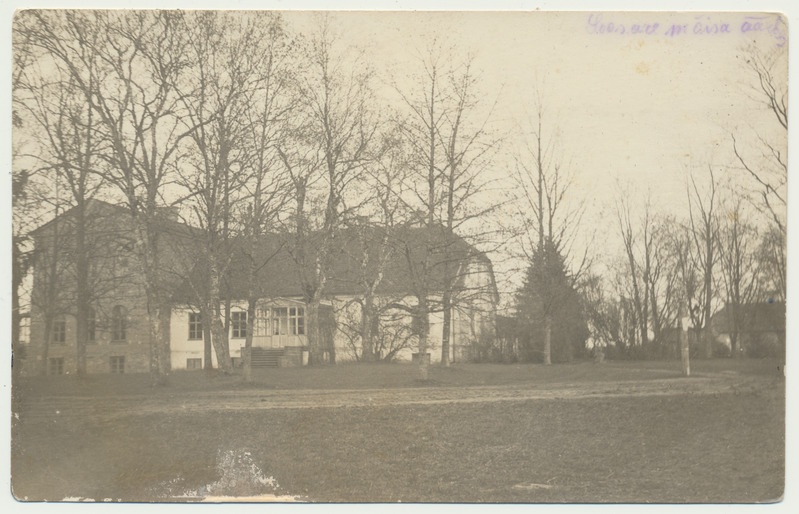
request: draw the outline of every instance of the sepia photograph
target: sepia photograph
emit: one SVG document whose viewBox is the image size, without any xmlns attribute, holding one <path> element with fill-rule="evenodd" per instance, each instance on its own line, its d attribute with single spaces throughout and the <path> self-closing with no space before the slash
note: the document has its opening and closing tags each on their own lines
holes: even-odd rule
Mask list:
<svg viewBox="0 0 799 514">
<path fill-rule="evenodd" d="M 789 16 L 771 11 L 510 10 L 504 11 L 77 9 L 18 9 L 8 21 L 12 55 L 8 130 L 10 213 L 10 494 L 12 502 L 292 503 L 780 504 L 786 496 L 786 352 Z"/>
</svg>

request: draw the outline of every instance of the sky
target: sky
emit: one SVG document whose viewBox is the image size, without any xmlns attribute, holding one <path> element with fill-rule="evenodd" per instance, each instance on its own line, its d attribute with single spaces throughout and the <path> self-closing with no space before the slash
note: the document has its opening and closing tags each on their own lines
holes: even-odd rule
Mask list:
<svg viewBox="0 0 799 514">
<path fill-rule="evenodd" d="M 588 12 L 470 12 L 338 13 L 333 19 L 343 44 L 362 48 L 383 83 L 396 83 L 399 88 L 411 88 L 419 65 L 414 56 L 425 48 L 434 37 L 454 46 L 454 58 L 473 53 L 486 106 L 496 101 L 491 126 L 506 137 L 489 171 L 514 190 L 508 173 L 524 137 L 524 130 L 534 117 L 537 94 L 543 100 L 545 138 L 555 135 L 558 160 L 572 172 L 574 183 L 569 199 L 574 206 L 585 204 L 585 212 L 576 247 L 592 246 L 590 252 L 599 260 L 612 260 L 622 251 L 615 220 L 615 204 L 620 195 L 629 197 L 633 209 L 642 208 L 645 198 L 650 195 L 656 212 L 685 216 L 688 208 L 686 189 L 688 173 L 693 171 L 701 184 L 707 177 L 707 165 L 713 165 L 718 177 L 746 188 L 751 183 L 740 173 L 726 168 L 734 162 L 730 136 L 754 130 L 787 145 L 784 134 L 780 136 L 772 115 L 751 95 L 753 75 L 743 63 L 747 47 L 754 46 L 766 54 L 787 44 L 787 20 L 776 14 L 738 13 Z M 291 13 L 285 17 L 290 25 L 303 30 L 314 26 L 314 18 L 306 13 Z M 512 274 L 505 287 L 511 292 L 520 276 Z"/>
<path fill-rule="evenodd" d="M 544 109 L 544 139 L 554 138 L 556 158 L 573 177 L 573 185 L 567 200 L 574 208 L 585 208 L 577 240 L 577 253 L 587 246 L 598 261 L 606 261 L 621 253 L 621 239 L 616 233 L 615 206 L 620 195 L 629 198 L 634 211 L 650 196 L 656 211 L 682 216 L 687 212 L 686 178 L 690 170 L 702 179 L 709 164 L 745 187 L 742 173 L 731 173 L 724 167 L 733 163 L 731 134 L 754 129 L 762 135 L 783 137 L 773 131 L 774 120 L 761 103 L 751 99 L 752 76 L 741 61 L 749 45 L 767 53 L 787 44 L 787 20 L 778 14 L 730 12 L 626 12 L 622 11 L 522 12 L 383 12 L 357 11 L 333 13 L 333 26 L 340 36 L 340 46 L 362 49 L 365 60 L 375 69 L 378 92 L 399 105 L 392 84 L 403 90 L 414 89 L 419 66 L 417 55 L 425 52 L 434 37 L 453 47 L 454 60 L 473 53 L 484 107 L 493 106 L 490 129 L 504 137 L 488 171 L 500 183 L 514 190 L 510 172 L 521 147 L 530 141 L 528 129 L 534 118 L 535 102 L 539 97 Z M 313 30 L 319 21 L 314 13 L 296 11 L 284 13 L 290 29 L 304 34 Z M 262 6 L 236 1 L 225 7 L 247 8 Z M 518 275 L 505 287 L 510 291 L 518 281 Z M 498 192 L 497 201 L 509 193 Z"/>
<path fill-rule="evenodd" d="M 544 139 L 554 138 L 555 157 L 574 178 L 568 201 L 572 207 L 586 210 L 576 237 L 575 252 L 581 255 L 586 246 L 596 262 L 607 264 L 622 252 L 615 219 L 615 204 L 621 195 L 629 198 L 633 210 L 640 209 L 649 195 L 656 211 L 684 216 L 687 210 L 686 179 L 690 170 L 703 180 L 708 164 L 745 186 L 741 172 L 731 173 L 724 166 L 734 163 L 730 135 L 753 128 L 760 134 L 783 137 L 773 132 L 774 120 L 761 103 L 751 98 L 752 76 L 741 61 L 747 47 L 755 46 L 766 54 L 787 44 L 787 20 L 776 13 L 688 12 L 681 13 L 576 11 L 572 12 L 334 12 L 333 27 L 340 37 L 340 46 L 358 48 L 376 72 L 376 86 L 388 104 L 399 104 L 393 85 L 405 91 L 418 87 L 415 77 L 419 70 L 418 54 L 426 51 L 434 37 L 452 47 L 453 60 L 472 54 L 485 109 L 493 105 L 490 129 L 504 136 L 488 172 L 508 189 L 515 190 L 510 172 L 523 144 L 530 142 L 529 131 L 539 97 L 544 109 Z M 506 255 L 493 255 L 506 302 L 520 282 L 520 261 L 509 261 Z M 305 34 L 315 29 L 319 21 L 315 13 L 297 11 L 284 13 L 290 29 Z M 495 195 L 498 203 L 509 193 L 504 189 Z M 243 1 L 232 6 L 248 8 Z"/>
<path fill-rule="evenodd" d="M 576 207 L 586 204 L 577 244 L 582 248 L 595 240 L 620 243 L 611 222 L 619 194 L 630 195 L 634 209 L 650 194 L 656 210 L 678 214 L 686 212 L 686 170 L 705 170 L 708 164 L 722 166 L 732 163 L 731 133 L 751 124 L 766 134 L 774 121 L 761 105 L 747 97 L 752 77 L 741 62 L 746 46 L 754 45 L 766 53 L 786 44 L 787 21 L 777 14 L 738 13 L 570 12 L 334 12 L 333 27 L 340 37 L 340 48 L 352 47 L 364 51 L 363 59 L 375 70 L 377 91 L 384 96 L 386 105 L 401 105 L 392 85 L 404 91 L 418 89 L 419 55 L 426 53 L 434 37 L 451 47 L 454 61 L 472 53 L 484 110 L 493 105 L 489 128 L 503 139 L 486 174 L 514 190 L 510 173 L 523 145 L 531 143 L 529 133 L 538 98 L 544 107 L 544 140 L 554 139 L 554 156 L 574 178 L 567 202 Z M 284 14 L 291 31 L 310 34 L 319 24 L 315 13 L 297 11 Z M 590 252 L 601 258 L 619 253 L 613 244 L 595 245 Z"/>
</svg>

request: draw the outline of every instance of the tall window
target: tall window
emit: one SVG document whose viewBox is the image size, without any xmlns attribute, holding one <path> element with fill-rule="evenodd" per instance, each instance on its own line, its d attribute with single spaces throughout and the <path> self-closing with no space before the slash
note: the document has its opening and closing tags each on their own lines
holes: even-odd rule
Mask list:
<svg viewBox="0 0 799 514">
<path fill-rule="evenodd" d="M 52 325 L 52 331 L 51 338 L 53 343 L 58 344 L 64 344 L 66 341 L 66 319 L 64 315 L 57 315 L 54 319 Z"/>
<path fill-rule="evenodd" d="M 304 309 L 301 307 L 290 307 L 289 310 L 289 327 L 291 335 L 304 335 Z"/>
<path fill-rule="evenodd" d="M 60 375 L 64 373 L 64 360 L 61 356 L 56 358 L 48 358 L 48 374 L 53 375 Z"/>
<path fill-rule="evenodd" d="M 254 324 L 254 336 L 266 336 L 270 335 L 268 328 L 271 311 L 268 307 L 265 309 L 258 309 L 256 312 L 256 316 Z"/>
<path fill-rule="evenodd" d="M 199 313 L 189 313 L 189 340 L 203 340 L 203 328 L 201 316 Z"/>
<path fill-rule="evenodd" d="M 288 333 L 287 326 L 287 314 L 288 310 L 284 306 L 279 308 L 272 308 L 272 317 L 271 321 L 272 329 L 272 335 L 285 335 Z"/>
<path fill-rule="evenodd" d="M 247 311 L 235 311 L 231 313 L 231 318 L 232 338 L 245 338 L 247 331 Z"/>
<path fill-rule="evenodd" d="M 112 342 L 126 342 L 127 322 L 127 311 L 123 306 L 117 305 L 112 310 L 111 328 L 112 332 Z"/>
<path fill-rule="evenodd" d="M 119 374 L 123 374 L 125 369 L 125 356 L 110 356 L 110 365 L 111 373 Z"/>
<path fill-rule="evenodd" d="M 89 306 L 87 314 L 87 340 L 90 344 L 96 342 L 96 314 L 95 310 Z"/>
</svg>

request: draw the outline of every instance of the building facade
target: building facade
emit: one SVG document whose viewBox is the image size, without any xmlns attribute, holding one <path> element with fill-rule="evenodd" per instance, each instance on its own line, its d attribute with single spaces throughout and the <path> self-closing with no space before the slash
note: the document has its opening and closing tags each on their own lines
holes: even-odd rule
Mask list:
<svg viewBox="0 0 799 514">
<path fill-rule="evenodd" d="M 442 240 L 440 234 L 428 235 L 429 229 L 418 227 L 399 230 L 390 237 L 370 238 L 365 230 L 342 231 L 337 237 L 320 322 L 331 362 L 364 359 L 362 310 L 367 296 L 372 307 L 372 352 L 376 359 L 410 361 L 418 350 L 418 284 L 422 283 L 428 304 L 428 352 L 433 363 L 440 360 L 443 325 L 442 292 L 445 283 L 451 290 L 450 361 L 469 360 L 494 342 L 498 295 L 490 260 L 457 236 L 428 255 L 423 276 L 407 256 L 419 254 L 420 240 Z M 85 343 L 87 373 L 136 373 L 149 371 L 150 351 L 147 305 L 141 264 L 138 260 L 132 220 L 125 208 L 92 200 L 81 219 L 87 220 L 84 254 L 89 256 L 91 303 Z M 295 365 L 307 362 L 307 311 L 300 274 L 286 235 L 267 234 L 255 242 L 233 241 L 220 289 L 230 354 L 235 367 L 241 363 L 248 327 L 252 326 L 252 351 L 280 352 L 294 357 L 277 362 Z M 74 237 L 77 214 L 71 209 L 32 233 L 37 252 L 34 270 L 29 343 L 23 365 L 24 374 L 68 374 L 77 370 L 76 274 Z M 203 248 L 200 231 L 166 215 L 157 223 L 159 258 L 162 264 L 160 285 L 172 300 L 171 310 L 162 327 L 170 342 L 171 369 L 202 369 L 205 365 L 207 331 L 201 314 L 202 286 L 207 276 L 198 260 Z M 246 273 L 245 256 L 254 254 L 260 258 L 256 275 Z M 380 268 L 366 270 L 363 255 L 381 255 Z M 257 297 L 254 322 L 248 324 L 248 300 Z M 211 351 L 213 367 L 217 367 L 216 354 Z"/>
</svg>

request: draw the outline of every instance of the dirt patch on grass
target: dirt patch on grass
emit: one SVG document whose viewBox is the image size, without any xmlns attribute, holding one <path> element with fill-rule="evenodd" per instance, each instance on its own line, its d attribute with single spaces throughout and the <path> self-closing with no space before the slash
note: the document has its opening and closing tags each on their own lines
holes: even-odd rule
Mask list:
<svg viewBox="0 0 799 514">
<path fill-rule="evenodd" d="M 619 398 L 639 396 L 708 395 L 730 392 L 753 392 L 770 390 L 781 385 L 781 380 L 766 377 L 718 373 L 700 377 L 657 379 L 645 381 L 604 381 L 597 383 L 558 383 L 462 387 L 458 388 L 436 386 L 390 389 L 323 390 L 319 389 L 285 390 L 197 391 L 171 395 L 130 395 L 111 398 L 83 396 L 29 399 L 15 408 L 15 417 L 43 420 L 74 417 L 100 422 L 158 413 L 192 413 L 251 410 L 340 408 L 347 407 L 371 407 L 407 405 L 470 404 L 523 401 L 544 399 Z"/>
</svg>

